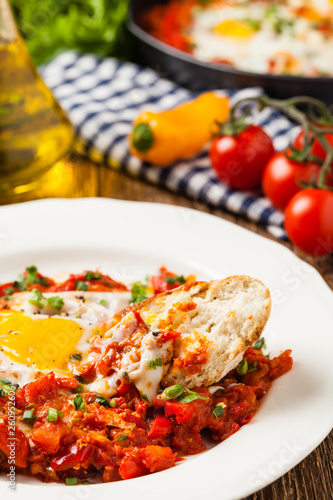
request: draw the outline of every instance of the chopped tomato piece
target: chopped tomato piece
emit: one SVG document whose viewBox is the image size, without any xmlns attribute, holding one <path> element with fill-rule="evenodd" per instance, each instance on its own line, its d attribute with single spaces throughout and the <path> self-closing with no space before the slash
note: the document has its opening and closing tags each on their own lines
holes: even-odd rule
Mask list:
<svg viewBox="0 0 333 500">
<path fill-rule="evenodd" d="M 163 438 L 171 431 L 172 425 L 171 419 L 161 414 L 157 414 L 156 418 L 155 419 L 152 423 L 148 436 L 150 438 Z"/>
<path fill-rule="evenodd" d="M 8 457 L 14 460 L 16 466 L 23 468 L 27 467 L 27 460 L 29 453 L 29 444 L 27 439 L 22 431 L 16 427 L 14 432 L 10 426 L 4 423 L 0 423 L 0 450 Z"/>
<path fill-rule="evenodd" d="M 164 404 L 165 411 L 165 415 L 168 416 L 175 415 L 178 423 L 180 424 L 188 422 L 192 417 L 194 413 L 194 409 L 193 404 L 189 403 L 182 403 L 175 401 L 166 401 Z"/>
<path fill-rule="evenodd" d="M 149 470 L 149 472 L 153 472 L 167 469 L 175 465 L 176 458 L 176 454 L 172 452 L 171 448 L 167 447 L 149 445 L 144 448 L 140 449 L 140 455 L 143 463 Z"/>
<path fill-rule="evenodd" d="M 58 395 L 58 386 L 53 372 L 51 372 L 46 375 L 39 378 L 35 381 L 25 385 L 23 388 L 18 390 L 16 395 L 17 405 L 19 407 L 25 406 L 32 403 L 43 404 L 46 400 L 54 398 Z"/>
<path fill-rule="evenodd" d="M 33 431 L 33 440 L 41 446 L 47 453 L 52 454 L 56 453 L 60 447 L 65 437 L 70 434 L 70 430 L 65 423 L 53 423 L 45 421 L 37 427 L 36 425 Z"/>
<path fill-rule="evenodd" d="M 148 474 L 149 471 L 147 467 L 145 467 L 139 457 L 133 456 L 130 454 L 126 454 L 120 463 L 119 472 L 122 479 L 130 479 L 144 475 Z"/>
<path fill-rule="evenodd" d="M 79 464 L 84 462 L 91 463 L 95 465 L 112 465 L 112 459 L 107 457 L 105 452 L 99 448 L 95 446 L 90 444 L 86 444 L 81 446 L 74 444 L 58 451 L 58 452 L 53 458 L 50 465 L 54 469 L 59 471 L 74 467 Z"/>
<path fill-rule="evenodd" d="M 68 389 L 75 389 L 77 388 L 79 384 L 78 380 L 77 380 L 73 378 L 57 378 L 56 381 L 57 385 L 59 388 Z"/>
</svg>

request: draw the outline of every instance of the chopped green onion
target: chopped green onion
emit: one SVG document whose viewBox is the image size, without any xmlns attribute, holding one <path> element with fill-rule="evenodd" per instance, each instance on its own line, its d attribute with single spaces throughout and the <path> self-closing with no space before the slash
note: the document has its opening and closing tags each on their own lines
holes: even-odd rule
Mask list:
<svg viewBox="0 0 333 500">
<path fill-rule="evenodd" d="M 88 284 L 83 281 L 76 281 L 75 284 L 75 290 L 83 291 L 87 291 L 88 287 Z"/>
<path fill-rule="evenodd" d="M 168 387 L 162 392 L 161 397 L 163 400 L 176 399 L 182 395 L 184 391 L 184 387 L 180 384 L 176 384 Z"/>
<path fill-rule="evenodd" d="M 49 422 L 54 422 L 54 423 L 58 421 L 58 416 L 61 420 L 63 418 L 63 414 L 62 412 L 51 407 L 48 410 L 46 418 Z"/>
<path fill-rule="evenodd" d="M 248 371 L 248 363 L 246 359 L 244 358 L 238 365 L 236 369 L 237 373 L 242 376 L 246 375 L 246 374 Z"/>
<path fill-rule="evenodd" d="M 26 290 L 26 286 L 24 282 L 22 281 L 14 281 L 13 285 L 16 289 L 20 291 L 24 291 Z"/>
<path fill-rule="evenodd" d="M 171 285 L 178 283 L 185 284 L 186 282 L 186 281 L 183 275 L 180 275 L 178 276 L 173 277 L 169 276 L 165 276 L 165 281 L 169 284 L 173 284 Z"/>
<path fill-rule="evenodd" d="M 8 379 L 0 379 L 0 383 L 3 385 L 11 385 L 11 381 Z"/>
<path fill-rule="evenodd" d="M 215 418 L 217 418 L 221 415 L 225 413 L 224 409 L 226 406 L 226 405 L 222 403 L 218 403 L 215 407 L 213 411 Z"/>
<path fill-rule="evenodd" d="M 132 297 L 130 301 L 132 303 L 139 303 L 148 298 L 146 290 L 147 290 L 147 286 L 140 282 L 136 282 L 132 284 L 132 288 L 131 293 Z"/>
<path fill-rule="evenodd" d="M 263 337 L 261 338 L 255 342 L 254 347 L 253 345 L 254 349 L 258 350 L 262 349 L 266 349 L 267 347 L 265 343 L 265 338 Z"/>
<path fill-rule="evenodd" d="M 81 395 L 79 394 L 77 394 L 74 398 L 74 406 L 76 410 L 84 410 L 86 408 L 85 403 Z"/>
<path fill-rule="evenodd" d="M 70 355 L 70 359 L 74 361 L 81 361 L 82 359 L 82 355 L 79 353 L 74 353 Z"/>
<path fill-rule="evenodd" d="M 70 477 L 72 478 L 67 478 L 65 479 L 66 483 L 67 486 L 76 485 L 78 484 L 77 477 Z"/>
<path fill-rule="evenodd" d="M 105 306 L 106 308 L 107 304 L 107 301 L 103 299 L 100 300 L 100 305 Z"/>
<path fill-rule="evenodd" d="M 117 438 L 116 439 L 117 443 L 118 442 L 122 441 L 128 438 L 130 436 L 126 434 L 123 434 L 121 435 Z"/>
<path fill-rule="evenodd" d="M 14 291 L 14 287 L 12 286 L 9 287 L 4 290 L 4 291 L 6 295 L 11 295 Z"/>
<path fill-rule="evenodd" d="M 111 408 L 115 408 L 116 406 L 116 401 L 113 399 L 110 400 L 104 396 L 96 395 L 96 402 L 102 406 Z"/>
<path fill-rule="evenodd" d="M 249 364 L 248 367 L 248 373 L 256 370 L 257 369 L 258 361 L 256 361 L 252 364 Z"/>
<path fill-rule="evenodd" d="M 147 363 L 147 368 L 150 369 L 156 369 L 157 366 L 163 366 L 163 363 L 161 358 L 157 358 L 156 360 L 148 360 Z"/>
<path fill-rule="evenodd" d="M 33 424 L 36 419 L 36 416 L 33 415 L 34 410 L 27 410 L 25 411 L 24 411 L 22 419 L 23 419 L 23 421 L 29 424 Z"/>
<path fill-rule="evenodd" d="M 47 299 L 43 296 L 42 292 L 36 289 L 33 289 L 30 295 L 29 302 L 30 304 L 34 305 L 39 308 L 42 309 L 46 307 L 48 303 Z"/>
<path fill-rule="evenodd" d="M 64 299 L 58 296 L 54 296 L 47 299 L 49 306 L 59 311 L 61 310 L 64 304 Z"/>
<path fill-rule="evenodd" d="M 34 403 L 31 403 L 27 405 L 26 404 L 25 409 L 26 409 L 30 408 L 34 406 Z"/>
<path fill-rule="evenodd" d="M 26 284 L 28 285 L 39 284 L 41 283 L 41 279 L 37 276 L 37 267 L 35 266 L 31 266 L 26 268 L 26 275 L 23 279 Z"/>
<path fill-rule="evenodd" d="M 269 359 L 270 359 L 270 354 L 272 353 L 268 353 L 265 357 Z"/>
<path fill-rule="evenodd" d="M 82 420 L 82 418 L 75 418 L 74 417 L 73 422 L 77 422 Z"/>
<path fill-rule="evenodd" d="M 140 396 L 142 400 L 149 403 L 149 399 L 148 399 L 147 395 L 141 392 L 139 392 Z"/>
<path fill-rule="evenodd" d="M 130 429 L 132 432 L 135 427 L 137 425 L 134 423 L 133 423 Z"/>
<path fill-rule="evenodd" d="M 184 392 L 178 399 L 179 402 L 188 404 L 189 403 L 196 400 L 197 399 L 204 400 L 208 400 L 209 398 L 202 396 L 195 392 L 188 389 L 189 388 L 184 388 Z"/>
<path fill-rule="evenodd" d="M 90 280 L 100 280 L 101 278 L 101 274 L 98 272 L 94 272 L 88 271 L 85 275 L 85 279 L 89 281 Z"/>
<path fill-rule="evenodd" d="M 0 397 L 2 397 L 2 398 L 8 395 L 9 391 L 11 390 L 12 384 L 8 379 L 0 379 Z"/>
</svg>

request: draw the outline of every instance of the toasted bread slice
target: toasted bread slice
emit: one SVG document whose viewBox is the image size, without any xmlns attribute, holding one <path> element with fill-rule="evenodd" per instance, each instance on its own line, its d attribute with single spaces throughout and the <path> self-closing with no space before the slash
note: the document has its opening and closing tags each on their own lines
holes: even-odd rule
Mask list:
<svg viewBox="0 0 333 500">
<path fill-rule="evenodd" d="M 248 276 L 233 276 L 220 281 L 204 282 L 195 282 L 161 294 L 151 298 L 139 304 L 136 308 L 145 322 L 149 324 L 151 329 L 171 329 L 180 332 L 180 336 L 176 338 L 170 363 L 165 368 L 161 384 L 163 386 L 179 383 L 190 388 L 202 385 L 207 386 L 217 382 L 238 364 L 247 348 L 259 339 L 270 313 L 271 303 L 269 290 L 259 281 Z"/>
<path fill-rule="evenodd" d="M 208 386 L 218 381 L 239 363 L 247 347 L 258 340 L 269 316 L 271 304 L 269 290 L 259 281 L 246 276 L 235 276 L 219 281 L 190 283 L 173 290 L 155 296 L 125 310 L 116 317 L 100 336 L 96 338 L 84 364 L 83 373 L 93 365 L 95 372 L 94 380 L 90 386 L 90 390 L 110 396 L 115 394 L 120 381 L 133 382 L 143 397 L 150 401 L 156 396 L 158 388 L 178 383 L 191 388 L 202 385 Z"/>
</svg>

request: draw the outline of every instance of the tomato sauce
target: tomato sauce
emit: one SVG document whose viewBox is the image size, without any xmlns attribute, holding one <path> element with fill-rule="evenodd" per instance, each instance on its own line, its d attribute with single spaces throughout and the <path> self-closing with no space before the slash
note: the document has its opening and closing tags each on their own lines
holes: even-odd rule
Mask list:
<svg viewBox="0 0 333 500">
<path fill-rule="evenodd" d="M 172 467 L 182 457 L 205 451 L 205 446 L 201 434 L 201 430 L 208 429 L 216 443 L 225 440 L 250 421 L 258 409 L 260 400 L 268 391 L 274 379 L 289 371 L 292 366 L 291 350 L 287 350 L 275 358 L 269 359 L 256 349 L 248 348 L 244 357 L 251 366 L 255 365 L 256 369 L 242 376 L 235 370 L 230 373 L 216 385 L 222 387 L 212 394 L 206 387 L 195 388 L 196 399 L 187 403 L 172 399 L 165 399 L 162 394 L 157 395 L 151 405 L 141 399 L 140 395 L 132 384 L 123 384 L 112 399 L 102 398 L 93 393 L 81 392 L 79 383 L 76 379 L 56 378 L 52 372 L 18 389 L 16 393 L 17 422 L 16 433 L 17 443 L 15 463 L 18 472 L 39 477 L 43 481 L 67 482 L 65 478 L 79 482 L 99 477 L 105 482 L 133 478 Z M 8 396 L 0 397 L 0 410 L 3 416 L 0 425 L 0 470 L 4 475 L 9 471 L 8 455 Z M 30 430 L 22 432 L 19 428 L 21 422 L 25 422 Z"/>
<path fill-rule="evenodd" d="M 228 438 L 251 420 L 258 409 L 260 400 L 269 390 L 274 380 L 290 370 L 293 363 L 290 350 L 285 351 L 276 358 L 270 359 L 262 354 L 260 349 L 248 348 L 244 356 L 247 366 L 252 368 L 242 375 L 234 369 L 216 385 L 216 390 L 199 387 L 190 390 L 179 385 L 161 390 L 150 405 L 133 384 L 122 381 L 118 387 L 116 395 L 110 399 L 85 391 L 81 383 L 94 376 L 96 370 L 107 375 L 110 366 L 105 362 L 108 338 L 102 339 L 93 345 L 95 361 L 86 365 L 77 378 L 57 378 L 53 372 L 42 374 L 34 381 L 15 389 L 16 426 L 15 431 L 16 444 L 15 465 L 18 473 L 35 476 L 45 482 L 62 482 L 68 484 L 78 484 L 84 481 L 98 479 L 107 482 L 133 478 L 170 468 L 185 456 L 200 453 L 206 449 L 200 432 L 208 429 L 213 440 L 219 442 Z M 107 291 L 118 290 L 127 290 L 126 286 L 99 272 L 89 271 L 79 274 L 73 274 L 64 282 L 59 284 L 39 273 L 32 265 L 21 275 L 19 280 L 0 286 L 0 297 L 26 290 L 38 289 L 50 292 L 77 290 Z M 11 401 L 5 391 L 0 390 L 0 473 L 7 474 L 10 469 L 9 429 Z M 177 275 L 162 267 L 157 275 L 149 278 L 147 286 L 151 288 L 153 294 L 171 290 L 194 279 Z M 179 361 L 188 373 L 196 373 L 198 366 L 205 362 L 206 346 L 202 344 L 199 356 Z M 180 333 L 169 328 L 166 332 L 162 329 L 156 333 L 161 343 L 177 339 Z M 145 333 L 148 328 L 136 310 L 136 333 Z M 131 308 L 126 308 L 114 317 L 115 324 Z M 190 302 L 187 307 L 191 310 L 192 306 Z"/>
</svg>

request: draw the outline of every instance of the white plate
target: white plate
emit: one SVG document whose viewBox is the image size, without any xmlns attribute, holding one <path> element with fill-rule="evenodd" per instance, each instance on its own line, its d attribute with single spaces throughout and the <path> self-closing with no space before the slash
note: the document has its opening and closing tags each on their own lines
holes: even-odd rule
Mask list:
<svg viewBox="0 0 333 500">
<path fill-rule="evenodd" d="M 184 208 L 156 204 L 127 202 L 92 198 L 76 200 L 44 200 L 0 208 L 0 280 L 4 282 L 14 277 L 28 265 L 36 264 L 43 273 L 52 275 L 60 270 L 80 271 L 98 267 L 115 278 L 131 282 L 157 270 L 162 263 L 179 273 L 194 273 L 201 279 L 214 279 L 236 274 L 248 274 L 262 280 L 272 291 L 273 309 L 265 334 L 269 350 L 274 356 L 281 350 L 292 348 L 294 360 L 293 370 L 277 380 L 252 421 L 229 439 L 204 453 L 194 456 L 172 469 L 136 479 L 100 485 L 71 487 L 55 484 L 43 484 L 34 479 L 17 476 L 16 500 L 96 500 L 111 498 L 146 500 L 151 497 L 165 500 L 190 500 L 208 498 L 239 499 L 260 489 L 284 474 L 312 451 L 331 430 L 333 421 L 333 365 L 332 361 L 333 341 L 333 294 L 318 273 L 282 246 L 216 217 Z M 1 491 L 7 490 L 6 479 L 2 477 Z"/>
</svg>

